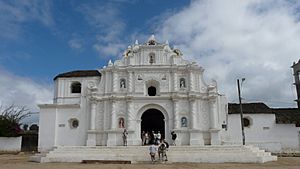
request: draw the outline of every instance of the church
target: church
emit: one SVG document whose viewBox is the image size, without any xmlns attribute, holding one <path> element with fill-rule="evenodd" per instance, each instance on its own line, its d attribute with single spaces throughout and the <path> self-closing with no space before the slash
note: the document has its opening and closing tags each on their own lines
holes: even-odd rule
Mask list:
<svg viewBox="0 0 300 169">
<path fill-rule="evenodd" d="M 140 44 L 136 41 L 132 46 L 128 46 L 120 60 L 110 61 L 102 69 L 73 71 L 57 75 L 54 79 L 55 87 L 53 104 L 39 104 L 40 109 L 39 152 L 45 152 L 51 150 L 56 146 L 123 146 L 122 135 L 125 128 L 128 133 L 127 146 L 142 145 L 141 132 L 159 132 L 170 143 L 172 130 L 177 134 L 176 145 L 200 146 L 207 145 L 220 145 L 222 133 L 226 128 L 226 117 L 228 110 L 228 104 L 225 96 L 218 93 L 216 80 L 206 83 L 203 78 L 204 69 L 196 63 L 185 60 L 182 53 L 179 49 L 170 47 L 168 41 L 160 44 L 153 35 L 144 43 Z"/>
</svg>

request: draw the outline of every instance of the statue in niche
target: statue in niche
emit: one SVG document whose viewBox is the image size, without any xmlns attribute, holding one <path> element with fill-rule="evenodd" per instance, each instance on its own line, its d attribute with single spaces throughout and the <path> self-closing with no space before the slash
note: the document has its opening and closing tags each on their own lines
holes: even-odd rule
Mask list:
<svg viewBox="0 0 300 169">
<path fill-rule="evenodd" d="M 138 75 L 138 80 L 143 80 L 141 76 L 142 75 Z"/>
<path fill-rule="evenodd" d="M 187 118 L 186 117 L 182 117 L 181 120 L 181 127 L 187 127 Z"/>
<path fill-rule="evenodd" d="M 120 118 L 119 121 L 119 128 L 125 128 L 125 123 L 124 118 Z"/>
<path fill-rule="evenodd" d="M 186 87 L 185 83 L 185 79 L 183 78 L 181 78 L 180 81 L 180 88 L 185 88 Z"/>
<path fill-rule="evenodd" d="M 125 79 L 121 79 L 120 84 L 120 88 L 126 88 L 126 83 Z"/>
<path fill-rule="evenodd" d="M 152 64 L 156 61 L 154 61 L 154 56 L 152 55 L 150 55 L 149 63 Z"/>
</svg>

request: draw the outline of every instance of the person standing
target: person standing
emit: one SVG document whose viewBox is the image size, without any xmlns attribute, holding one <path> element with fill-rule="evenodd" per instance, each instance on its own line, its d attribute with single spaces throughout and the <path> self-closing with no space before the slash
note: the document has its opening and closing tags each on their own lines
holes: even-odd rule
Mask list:
<svg viewBox="0 0 300 169">
<path fill-rule="evenodd" d="M 149 152 L 151 159 L 152 163 L 156 162 L 155 161 L 155 156 L 157 152 L 157 148 L 154 144 L 154 142 L 151 142 L 151 144 L 149 148 Z"/>
<path fill-rule="evenodd" d="M 172 141 L 173 141 L 172 145 L 176 146 L 176 141 L 177 135 L 173 130 L 171 133 Z"/>
<path fill-rule="evenodd" d="M 142 131 L 142 146 L 145 145 L 146 139 L 145 140 L 146 135 L 145 137 L 146 134 L 145 131 Z"/>
<path fill-rule="evenodd" d="M 148 145 L 149 143 L 150 138 L 148 137 L 150 137 L 149 134 L 148 130 L 145 134 L 145 145 Z"/>
<path fill-rule="evenodd" d="M 123 132 L 123 145 L 126 146 L 127 146 L 127 139 L 128 133 L 126 129 L 126 127 Z"/>
<path fill-rule="evenodd" d="M 161 140 L 161 134 L 159 130 L 157 134 L 157 139 L 160 140 Z"/>
</svg>

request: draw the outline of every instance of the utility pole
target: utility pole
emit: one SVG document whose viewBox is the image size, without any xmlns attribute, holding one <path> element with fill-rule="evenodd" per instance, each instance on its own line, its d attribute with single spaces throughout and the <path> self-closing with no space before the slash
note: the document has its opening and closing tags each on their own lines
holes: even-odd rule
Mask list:
<svg viewBox="0 0 300 169">
<path fill-rule="evenodd" d="M 241 127 L 242 131 L 242 142 L 244 146 L 245 144 L 245 138 L 244 127 L 243 112 L 242 106 L 242 102 L 241 100 L 242 100 L 241 96 L 240 85 L 239 79 L 237 79 L 238 93 L 239 100 L 240 110 Z M 245 79 L 246 78 L 242 78 L 242 83 Z"/>
</svg>

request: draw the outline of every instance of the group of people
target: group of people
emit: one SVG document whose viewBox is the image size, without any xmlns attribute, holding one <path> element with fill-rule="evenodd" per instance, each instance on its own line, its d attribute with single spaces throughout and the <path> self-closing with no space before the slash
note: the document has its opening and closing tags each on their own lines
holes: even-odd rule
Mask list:
<svg viewBox="0 0 300 169">
<path fill-rule="evenodd" d="M 168 161 L 166 152 L 168 151 L 169 146 L 168 142 L 164 139 L 158 140 L 154 139 L 153 143 L 152 141 L 149 148 L 149 152 L 151 159 L 151 160 L 153 164 L 156 160 L 155 157 L 157 152 L 159 159 L 159 161 Z M 171 136 L 173 143 L 172 143 L 175 147 L 176 143 L 175 140 L 176 142 L 177 134 L 173 131 L 171 132 Z"/>
<path fill-rule="evenodd" d="M 158 154 L 159 160 L 160 161 L 168 161 L 166 151 L 168 151 L 169 146 L 168 142 L 165 142 L 167 141 L 163 139 L 158 143 L 160 144 L 152 142 L 150 145 L 149 149 L 149 153 L 151 158 L 151 160 L 153 163 L 157 160 L 155 158 L 156 154 Z"/>
<path fill-rule="evenodd" d="M 168 161 L 166 152 L 167 152 L 169 147 L 169 143 L 164 139 L 163 140 L 160 132 L 159 130 L 156 134 L 154 131 L 150 132 L 144 132 L 143 130 L 142 135 L 142 145 L 148 145 L 150 144 L 149 148 L 149 152 L 151 159 L 152 163 L 156 161 L 155 157 L 157 153 L 160 161 Z M 126 129 L 125 128 L 122 135 L 123 139 L 123 145 L 126 146 L 127 146 L 127 139 L 128 133 Z M 173 130 L 171 133 L 171 137 L 173 142 L 172 145 L 176 146 L 176 141 L 177 135 Z"/>
<path fill-rule="evenodd" d="M 142 145 L 149 145 L 150 143 L 159 144 L 159 143 L 162 138 L 160 131 L 159 130 L 156 134 L 154 131 L 150 132 L 146 131 L 148 132 L 143 131 L 142 134 Z"/>
</svg>

